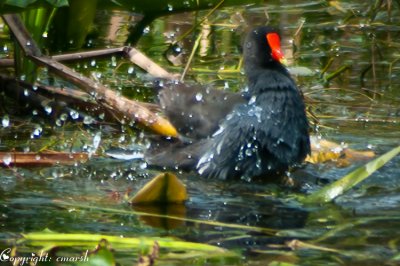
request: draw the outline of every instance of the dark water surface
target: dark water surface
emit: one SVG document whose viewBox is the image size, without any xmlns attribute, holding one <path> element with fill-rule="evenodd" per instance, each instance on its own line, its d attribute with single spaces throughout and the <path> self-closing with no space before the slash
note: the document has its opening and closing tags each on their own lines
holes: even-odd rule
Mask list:
<svg viewBox="0 0 400 266">
<path fill-rule="evenodd" d="M 118 198 L 130 189 L 135 191 L 158 171 L 147 168 L 142 161 L 123 161 L 100 156 L 84 164 L 26 169 L 0 169 L 0 240 L 9 240 L 17 234 L 50 229 L 57 232 L 81 232 L 131 236 L 172 236 L 192 241 L 222 246 L 242 254 L 244 258 L 234 263 L 246 265 L 269 265 L 271 261 L 307 265 L 400 265 L 399 253 L 400 203 L 400 157 L 396 158 L 354 189 L 332 203 L 319 206 L 302 206 L 293 195 L 298 191 L 275 184 L 265 184 L 260 182 L 204 180 L 194 174 L 177 173 L 187 186 L 190 199 L 184 207 L 172 208 L 170 214 L 185 213 L 182 217 L 277 229 L 278 234 L 269 235 L 218 226 L 162 220 L 154 221 L 132 214 L 109 213 L 100 209 L 80 208 L 80 205 L 129 210 L 133 209 Z M 268 23 L 281 28 L 284 50 L 298 83 L 307 99 L 308 106 L 319 119 L 319 124 L 314 129 L 314 135 L 359 150 L 372 150 L 380 155 L 400 144 L 400 48 L 399 5 L 394 1 L 390 10 L 383 8 L 375 12 L 368 1 L 318 1 L 305 3 L 301 1 L 269 1 L 268 5 L 252 5 L 220 9 L 210 16 L 203 26 L 197 26 L 195 34 L 190 34 L 173 49 L 182 59 L 183 64 L 176 66 L 169 65 L 164 56 L 170 43 L 205 16 L 207 11 L 162 17 L 151 23 L 137 47 L 171 72 L 182 72 L 199 32 L 209 32 L 208 38 L 203 39 L 185 79 L 236 91 L 245 86 L 244 75 L 237 69 L 240 58 L 240 40 L 246 24 L 250 26 Z M 52 148 L 58 150 L 90 151 L 94 138 L 101 131 L 101 142 L 98 153 L 114 148 L 143 149 L 147 143 L 146 132 L 121 130 L 119 126 L 97 126 L 71 121 L 59 127 L 38 118 L 25 119 L 9 114 L 11 126 L 0 128 L 0 149 L 6 151 L 11 149 L 36 151 L 54 139 L 61 138 Z M 141 70 L 116 57 L 109 59 L 83 61 L 71 66 L 130 96 L 149 101 L 153 99 L 148 76 Z M 98 38 L 90 40 L 91 48 L 122 46 L 127 32 L 128 12 L 102 12 L 97 15 Z M 307 166 L 290 174 L 296 179 L 304 179 L 305 185 L 300 193 L 307 193 L 350 172 L 368 161 L 356 161 L 344 168 L 333 162 Z M 284 244 L 296 238 L 315 246 L 311 248 L 292 250 Z M 192 265 L 194 260 L 166 260 L 164 265 Z M 342 67 L 348 65 L 348 69 L 329 81 L 322 79 Z M 129 264 L 132 254 L 118 253 L 117 261 Z M 109 28 L 111 19 L 119 19 L 116 32 Z M 325 74 L 320 74 L 331 59 L 332 61 Z M 71 203 L 71 206 L 59 205 L 59 201 Z M 40 127 L 40 135 L 30 137 Z M 1 44 L 1 57 L 7 52 Z M 3 121 L 7 110 L 1 110 Z M 319 184 L 309 180 L 320 180 Z"/>
</svg>

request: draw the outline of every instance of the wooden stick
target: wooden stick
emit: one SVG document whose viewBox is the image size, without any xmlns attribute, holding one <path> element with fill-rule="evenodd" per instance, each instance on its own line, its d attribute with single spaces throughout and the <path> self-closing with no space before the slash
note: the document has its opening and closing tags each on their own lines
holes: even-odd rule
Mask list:
<svg viewBox="0 0 400 266">
<path fill-rule="evenodd" d="M 85 59 L 97 57 L 108 56 L 112 54 L 120 54 L 124 56 L 130 60 L 134 64 L 138 66 L 146 71 L 153 76 L 158 78 L 173 79 L 178 79 L 180 74 L 174 74 L 170 73 L 163 68 L 158 65 L 144 54 L 135 48 L 126 46 L 125 47 L 121 47 L 104 49 L 89 51 L 74 53 L 70 53 L 58 55 L 51 56 L 50 58 L 56 61 L 72 61 Z M 0 62 L 0 67 L 11 67 L 15 64 L 13 59 L 2 59 Z"/>
<path fill-rule="evenodd" d="M 118 95 L 118 93 L 80 74 L 75 72 L 70 68 L 60 63 L 49 57 L 43 56 L 35 41 L 33 40 L 20 19 L 18 15 L 12 14 L 8 14 L 2 16 L 11 31 L 27 57 L 37 64 L 46 67 L 52 72 L 57 75 L 64 78 L 79 87 L 86 92 L 94 96 L 97 102 L 103 105 L 108 105 L 113 108 L 124 113 L 127 117 L 136 121 L 150 128 L 159 134 L 170 136 L 178 136 L 176 129 L 171 125 L 169 121 L 152 112 L 137 101 L 131 100 Z"/>
<path fill-rule="evenodd" d="M 77 162 L 83 163 L 87 161 L 90 156 L 86 153 L 79 153 L 53 152 L 51 151 L 38 153 L 32 152 L 18 152 L 13 151 L 9 152 L 0 152 L 0 167 L 21 166 L 30 166 L 28 167 L 37 166 L 44 166 L 60 164 L 65 165 L 71 165 Z"/>
<path fill-rule="evenodd" d="M 138 50 L 132 47 L 125 47 L 124 51 L 131 62 L 132 62 L 148 72 L 150 74 L 156 77 L 170 79 L 177 79 L 179 78 L 179 74 L 171 74 L 155 63 L 142 53 Z"/>
</svg>

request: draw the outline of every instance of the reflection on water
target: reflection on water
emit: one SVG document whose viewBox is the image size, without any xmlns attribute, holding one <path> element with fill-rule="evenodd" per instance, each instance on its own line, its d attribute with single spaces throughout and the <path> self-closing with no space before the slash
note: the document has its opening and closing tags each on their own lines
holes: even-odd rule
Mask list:
<svg viewBox="0 0 400 266">
<path fill-rule="evenodd" d="M 131 207 L 121 200 L 127 191 L 135 191 L 158 171 L 147 169 L 141 160 L 127 162 L 99 157 L 84 165 L 26 169 L 0 169 L 0 238 L 8 240 L 9 234 L 42 230 L 46 228 L 57 231 L 74 232 L 79 231 L 130 236 L 135 235 L 151 236 L 168 234 L 179 237 L 246 251 L 250 261 L 256 264 L 277 257 L 279 250 L 286 250 L 285 242 L 294 238 L 338 250 L 338 253 L 315 249 L 296 250 L 296 264 L 306 260 L 310 263 L 347 264 L 354 262 L 372 265 L 389 259 L 399 252 L 394 238 L 400 225 L 399 173 L 400 159 L 396 158 L 359 186 L 330 205 L 318 206 L 300 206 L 294 197 L 292 189 L 272 184 L 204 180 L 192 174 L 179 174 L 187 186 L 190 198 L 185 207 L 147 210 L 133 210 L 166 214 L 197 220 L 206 220 L 268 228 L 280 231 L 273 236 L 226 227 L 186 221 L 173 221 L 122 213 L 108 213 L 99 209 L 60 206 L 59 201 L 96 207 L 107 207 L 132 211 Z M 354 149 L 371 149 L 380 154 L 399 144 L 400 86 L 399 71 L 399 47 L 396 41 L 400 35 L 398 8 L 390 13 L 387 9 L 373 10 L 368 2 L 318 1 L 303 3 L 269 1 L 268 5 L 239 7 L 222 9 L 213 14 L 204 25 L 173 46 L 175 59 L 170 66 L 164 57 L 169 46 L 192 27 L 194 14 L 180 14 L 158 19 L 151 24 L 137 46 L 171 71 L 182 72 L 199 32 L 206 33 L 207 38 L 201 41 L 199 51 L 194 58 L 186 79 L 235 91 L 246 86 L 244 78 L 239 69 L 241 35 L 247 26 L 269 23 L 277 26 L 282 30 L 284 51 L 292 67 L 305 67 L 315 74 L 308 76 L 299 74 L 296 78 L 313 112 L 320 119 L 315 134 L 338 143 L 344 142 Z M 70 124 L 64 127 L 54 127 L 39 119 L 32 125 L 13 115 L 1 115 L 4 124 L 0 131 L 0 150 L 22 149 L 39 150 L 56 134 L 62 136 L 64 143 L 56 143 L 56 148 L 79 150 L 92 141 L 99 129 L 93 124 L 82 129 Z M 127 95 L 139 95 L 148 100 L 152 99 L 147 76 L 138 69 L 130 71 L 130 65 L 123 65 L 116 69 L 116 58 L 96 61 L 96 68 L 90 69 L 90 62 L 80 62 L 76 67 L 84 72 L 101 71 L 100 81 L 122 91 Z M 308 165 L 300 171 L 292 173 L 292 178 L 306 178 L 311 192 L 321 185 L 307 180 L 325 180 L 329 182 L 340 177 L 366 162 L 358 162 L 348 167 L 339 168 L 333 163 L 318 165 Z M 146 144 L 146 134 L 138 131 L 135 137 L 105 124 L 99 149 L 115 147 L 131 148 L 138 144 L 143 148 Z M 97 40 L 97 44 L 123 45 L 126 29 L 121 21 L 129 19 L 129 13 L 119 12 L 109 19 L 98 19 L 100 29 L 110 20 L 120 25 L 120 33 L 113 28 Z M 40 136 L 31 138 L 31 133 L 38 127 L 42 128 Z M 329 80 L 330 76 L 344 66 L 348 68 Z M 206 13 L 199 12 L 199 20 Z M 371 20 L 374 11 L 377 15 Z"/>
</svg>

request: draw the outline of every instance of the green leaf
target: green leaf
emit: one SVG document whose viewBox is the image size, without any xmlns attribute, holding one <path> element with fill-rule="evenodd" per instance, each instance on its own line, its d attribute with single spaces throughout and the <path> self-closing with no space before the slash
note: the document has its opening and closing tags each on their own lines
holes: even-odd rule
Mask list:
<svg viewBox="0 0 400 266">
<path fill-rule="evenodd" d="M 42 3 L 45 1 L 36 0 L 5 0 L 2 4 L 0 1 L 0 6 L 3 5 L 7 5 L 21 8 L 25 8 L 32 4 L 37 3 Z M 53 7 L 57 7 L 68 6 L 69 4 L 68 0 L 46 0 L 46 2 L 53 6 Z"/>
<path fill-rule="evenodd" d="M 3 3 L 5 4 L 18 7 L 23 8 L 27 7 L 29 5 L 38 1 L 39 0 L 7 0 Z"/>
<path fill-rule="evenodd" d="M 52 233 L 45 231 L 47 232 L 34 232 L 23 234 L 21 238 L 17 241 L 20 244 L 24 243 L 28 245 L 39 247 L 49 246 L 50 245 L 60 247 L 85 247 L 92 246 L 99 243 L 102 244 L 98 248 L 104 247 L 105 243 L 110 245 L 116 249 L 141 249 L 145 247 L 149 249 L 153 247 L 155 240 L 159 244 L 160 248 L 175 251 L 184 252 L 182 251 L 189 252 L 196 251 L 201 256 L 216 256 L 237 257 L 237 254 L 219 247 L 206 244 L 185 241 L 170 237 L 123 237 L 110 235 L 90 234 L 81 233 L 71 234 L 58 233 L 54 232 Z"/>
<path fill-rule="evenodd" d="M 53 6 L 56 7 L 60 7 L 67 6 L 69 5 L 69 1 L 67 0 L 45 0 Z"/>
<path fill-rule="evenodd" d="M 123 5 L 116 0 L 111 0 L 111 2 L 119 6 L 121 6 Z"/>
<path fill-rule="evenodd" d="M 368 177 L 388 162 L 393 158 L 400 153 L 400 146 L 399 146 L 384 154 L 363 166 L 358 168 L 340 179 L 327 186 L 303 199 L 302 201 L 306 203 L 316 203 L 329 202 L 333 200 L 344 193 L 349 190 Z"/>
<path fill-rule="evenodd" d="M 400 261 L 400 253 L 399 253 L 395 255 L 391 260 L 396 261 Z"/>
</svg>

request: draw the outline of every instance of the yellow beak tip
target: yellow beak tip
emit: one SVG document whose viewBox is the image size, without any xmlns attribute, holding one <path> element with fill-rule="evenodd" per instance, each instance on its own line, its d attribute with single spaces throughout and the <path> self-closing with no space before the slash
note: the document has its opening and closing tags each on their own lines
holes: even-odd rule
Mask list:
<svg viewBox="0 0 400 266">
<path fill-rule="evenodd" d="M 279 61 L 280 63 L 286 66 L 287 64 L 288 66 L 288 62 L 286 58 L 281 58 Z"/>
</svg>

